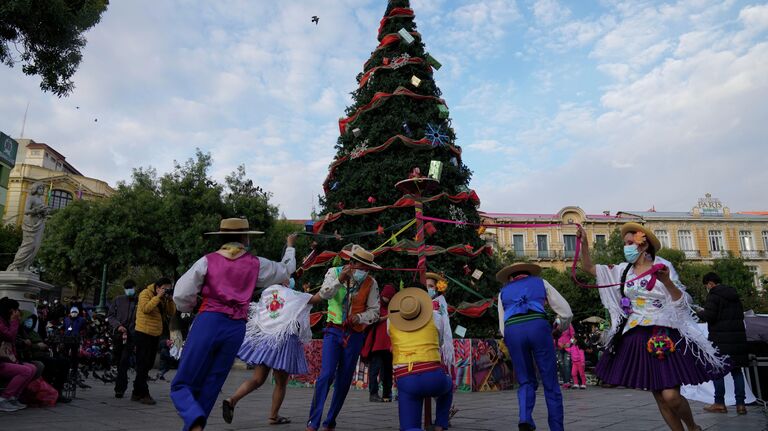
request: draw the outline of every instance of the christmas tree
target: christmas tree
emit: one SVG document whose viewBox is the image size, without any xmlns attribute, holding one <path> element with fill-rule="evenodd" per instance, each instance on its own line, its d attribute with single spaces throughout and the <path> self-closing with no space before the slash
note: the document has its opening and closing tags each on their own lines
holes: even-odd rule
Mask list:
<svg viewBox="0 0 768 431">
<path fill-rule="evenodd" d="M 346 244 L 357 243 L 377 254 L 376 261 L 385 268 L 416 269 L 419 249 L 414 197 L 396 188 L 395 184 L 414 175 L 415 168 L 424 176 L 439 178 L 439 188 L 424 195 L 423 211 L 426 216 L 469 223 L 464 225 L 424 221 L 425 242 L 421 251 L 427 258 L 427 270 L 443 273 L 452 279 L 445 294 L 449 304 L 457 307 L 462 314 L 455 314 L 453 320 L 469 329 L 468 334 L 476 337 L 493 335 L 496 331 L 496 313 L 482 313 L 499 291 L 495 279 L 496 265 L 475 224 L 480 223 L 478 211 L 479 199 L 469 187 L 472 172 L 463 162 L 449 115 L 449 110 L 434 79 L 434 74 L 440 67 L 438 60 L 428 53 L 414 22 L 414 13 L 407 0 L 390 0 L 380 24 L 378 34 L 379 43 L 357 77 L 358 87 L 353 93 L 353 103 L 339 121 L 340 135 L 335 147 L 337 152 L 323 186 L 325 195 L 320 197 L 321 211 L 313 229 L 321 249 L 338 251 Z M 375 273 L 380 286 L 386 283 L 418 285 L 419 272 L 389 270 Z M 328 251 L 312 257 L 305 267 L 328 264 L 335 252 Z"/>
</svg>

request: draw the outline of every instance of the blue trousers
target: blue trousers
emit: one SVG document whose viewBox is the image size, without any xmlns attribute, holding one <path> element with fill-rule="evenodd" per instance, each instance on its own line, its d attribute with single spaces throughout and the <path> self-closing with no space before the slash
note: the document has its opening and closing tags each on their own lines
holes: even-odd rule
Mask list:
<svg viewBox="0 0 768 431">
<path fill-rule="evenodd" d="M 307 426 L 316 430 L 320 428 L 323 410 L 331 385 L 334 385 L 334 392 L 326 419 L 322 425 L 326 427 L 335 427 L 337 418 L 350 388 L 353 376 L 365 338 L 365 334 L 361 332 L 349 331 L 345 333 L 340 328 L 328 327 L 325 331 L 323 341 L 321 371 L 316 383 L 311 407 L 309 420 Z M 349 337 L 345 348 L 344 343 L 345 335 Z"/>
<path fill-rule="evenodd" d="M 548 422 L 550 431 L 563 431 L 564 416 L 562 396 L 558 380 L 557 362 L 551 332 L 551 327 L 545 319 L 537 319 L 529 321 L 511 325 L 505 327 L 504 340 L 510 354 L 516 376 L 520 386 L 518 390 L 519 414 L 519 423 L 527 423 L 535 427 L 532 415 L 535 402 L 535 393 L 538 386 L 536 375 L 536 367 L 541 376 L 548 413 Z M 534 360 L 536 365 L 534 369 Z"/>
<path fill-rule="evenodd" d="M 225 314 L 214 312 L 202 312 L 195 318 L 182 352 L 177 372 L 171 384 L 170 396 L 178 413 L 184 422 L 183 430 L 187 431 L 195 424 L 205 425 L 222 387 L 230 371 L 245 334 L 245 320 L 232 320 Z"/>
<path fill-rule="evenodd" d="M 730 373 L 734 382 L 734 388 L 736 403 L 736 405 L 745 405 L 745 383 L 742 368 L 738 367 L 734 367 Z M 717 404 L 725 404 L 725 381 L 724 377 L 722 377 L 713 380 L 714 388 L 714 402 Z"/>
<path fill-rule="evenodd" d="M 429 372 L 407 375 L 397 379 L 398 395 L 399 422 L 401 431 L 421 431 L 421 416 L 424 399 L 430 397 L 436 397 L 436 416 L 434 424 L 440 426 L 444 429 L 448 429 L 449 414 L 453 399 L 452 380 L 443 370 L 434 370 Z"/>
</svg>

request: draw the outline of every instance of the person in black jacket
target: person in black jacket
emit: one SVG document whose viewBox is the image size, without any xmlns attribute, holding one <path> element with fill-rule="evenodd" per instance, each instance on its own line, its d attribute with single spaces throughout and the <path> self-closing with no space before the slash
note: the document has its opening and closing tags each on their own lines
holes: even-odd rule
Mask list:
<svg viewBox="0 0 768 431">
<path fill-rule="evenodd" d="M 745 402 L 745 384 L 741 367 L 747 366 L 747 346 L 743 307 L 738 294 L 734 288 L 722 285 L 720 277 L 714 271 L 704 275 L 703 283 L 709 292 L 704 307 L 697 312 L 698 316 L 708 324 L 709 338 L 722 354 L 730 356 L 731 374 L 733 378 L 737 413 L 741 415 L 747 413 Z M 724 376 L 713 381 L 715 387 L 714 404 L 703 407 L 705 411 L 713 413 L 728 413 L 724 400 L 725 391 Z"/>
</svg>

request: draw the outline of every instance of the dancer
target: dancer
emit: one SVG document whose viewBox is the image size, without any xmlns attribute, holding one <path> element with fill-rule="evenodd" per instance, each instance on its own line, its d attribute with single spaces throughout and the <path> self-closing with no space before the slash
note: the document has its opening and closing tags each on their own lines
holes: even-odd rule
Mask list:
<svg viewBox="0 0 768 431">
<path fill-rule="evenodd" d="M 394 373 L 398 389 L 398 405 L 400 429 L 408 431 L 421 430 L 421 413 L 425 398 L 436 397 L 436 417 L 433 430 L 440 431 L 448 428 L 449 414 L 453 397 L 453 383 L 445 365 L 441 362 L 440 339 L 444 337 L 441 327 L 435 324 L 435 318 L 432 311 L 432 300 L 423 289 L 412 287 L 398 292 L 391 300 L 389 310 L 388 329 L 392 341 Z"/>
<path fill-rule="evenodd" d="M 432 272 L 425 273 L 427 292 L 432 299 L 433 311 L 433 316 L 435 320 L 435 324 L 440 328 L 440 345 L 441 361 L 449 372 L 449 374 L 454 382 L 456 377 L 455 357 L 448 305 L 445 299 L 444 294 L 448 286 L 447 281 L 442 275 Z M 450 420 L 459 410 L 454 406 L 451 406 L 449 417 Z M 457 388 L 454 383 L 453 389 Z"/>
<path fill-rule="evenodd" d="M 290 374 L 308 374 L 308 367 L 303 346 L 310 341 L 312 336 L 309 315 L 312 306 L 322 301 L 319 293 L 314 295 L 293 290 L 292 288 L 274 284 L 264 290 L 258 302 L 251 303 L 245 337 L 237 356 L 250 366 L 255 366 L 252 377 L 241 384 L 234 394 L 223 402 L 222 406 L 225 423 L 232 423 L 235 407 L 240 400 L 248 394 L 263 385 L 271 369 L 276 382 L 273 392 L 269 424 L 274 425 L 287 424 L 291 422 L 288 418 L 279 415 L 279 410 L 284 399 L 288 380 Z"/>
<path fill-rule="evenodd" d="M 380 294 L 380 316 L 378 320 L 369 331 L 363 350 L 369 359 L 370 363 L 369 372 L 369 402 L 392 402 L 392 381 L 393 375 L 391 345 L 391 341 L 387 331 L 388 304 L 397 291 L 393 284 L 386 284 Z M 382 389 L 382 396 L 379 396 L 379 381 L 381 381 Z"/>
<path fill-rule="evenodd" d="M 582 228 L 578 229 L 577 236 L 582 243 L 581 266 L 587 272 L 597 276 L 597 285 L 618 284 L 613 287 L 599 289 L 600 299 L 611 315 L 611 328 L 607 335 L 606 351 L 599 361 L 596 370 L 598 377 L 606 383 L 651 391 L 664 420 L 672 431 L 683 431 L 685 425 L 689 431 L 702 429 L 695 423 L 688 401 L 679 393 L 682 384 L 698 384 L 724 375 L 724 360 L 699 329 L 694 321 L 685 290 L 670 262 L 656 256 L 656 252 L 661 249 L 661 243 L 649 229 L 637 223 L 626 223 L 621 227 L 626 263 L 615 265 L 594 265 L 590 258 L 587 238 Z"/>
<path fill-rule="evenodd" d="M 510 355 L 518 382 L 520 386 L 518 390 L 519 416 L 518 430 L 535 430 L 536 426 L 532 415 L 535 402 L 535 393 L 538 386 L 536 369 L 540 374 L 547 406 L 549 430 L 562 431 L 564 427 L 564 417 L 562 395 L 558 380 L 557 360 L 551 333 L 552 329 L 547 321 L 544 306 L 546 302 L 558 316 L 556 321 L 559 328 L 568 328 L 573 315 L 569 304 L 551 284 L 539 277 L 542 268 L 537 265 L 528 263 L 515 263 L 504 268 L 495 275 L 498 281 L 503 284 L 498 300 L 499 327 Z"/>
<path fill-rule="evenodd" d="M 184 430 L 202 430 L 241 345 L 244 337 L 249 302 L 255 288 L 286 282 L 296 266 L 294 245 L 296 234 L 288 235 L 285 253 L 281 262 L 274 262 L 248 253 L 250 235 L 264 233 L 250 230 L 247 219 L 231 218 L 221 220 L 219 231 L 207 233 L 221 236 L 225 242 L 218 251 L 208 254 L 197 261 L 177 282 L 173 297 L 178 310 L 183 313 L 192 312 L 196 305 L 198 293 L 202 295 L 202 301 L 183 350 L 178 370 L 171 384 L 171 398 L 184 423 Z"/>
<path fill-rule="evenodd" d="M 324 405 L 332 383 L 334 386 L 334 392 L 326 419 L 323 424 L 325 430 L 335 430 L 336 420 L 346 398 L 365 337 L 364 328 L 379 319 L 379 296 L 377 283 L 373 277 L 368 274 L 370 270 L 382 269 L 374 261 L 374 255 L 358 245 L 353 245 L 350 251 L 342 250 L 342 255 L 350 260 L 344 267 L 329 268 L 319 293 L 322 298 L 328 300 L 327 324 L 323 341 L 321 371 L 316 383 L 306 430 L 316 431 L 320 426 Z"/>
</svg>

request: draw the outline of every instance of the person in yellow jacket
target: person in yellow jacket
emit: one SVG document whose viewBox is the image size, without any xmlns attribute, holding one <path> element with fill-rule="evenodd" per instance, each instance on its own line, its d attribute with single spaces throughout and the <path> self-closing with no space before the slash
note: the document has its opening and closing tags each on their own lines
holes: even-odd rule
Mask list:
<svg viewBox="0 0 768 431">
<path fill-rule="evenodd" d="M 172 316 L 176 312 L 175 303 L 171 300 L 172 290 L 172 281 L 168 278 L 162 277 L 154 283 L 149 285 L 140 293 L 136 311 L 135 333 L 136 359 L 136 372 L 131 399 L 148 405 L 157 404 L 149 393 L 147 382 L 148 374 L 154 363 L 159 343 L 159 338 L 163 330 L 163 316 Z"/>
<path fill-rule="evenodd" d="M 435 324 L 432 301 L 428 293 L 420 288 L 410 287 L 400 291 L 390 301 L 388 318 L 389 330 L 392 346 L 394 373 L 399 393 L 398 402 L 400 429 L 407 431 L 421 430 L 421 413 L 425 398 L 436 397 L 436 417 L 434 431 L 442 431 L 448 428 L 449 413 L 453 400 L 452 380 L 445 365 L 441 364 L 440 342 L 442 329 Z"/>
</svg>

